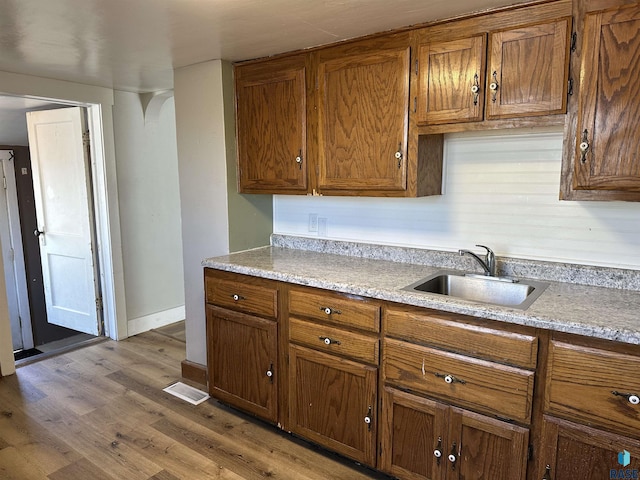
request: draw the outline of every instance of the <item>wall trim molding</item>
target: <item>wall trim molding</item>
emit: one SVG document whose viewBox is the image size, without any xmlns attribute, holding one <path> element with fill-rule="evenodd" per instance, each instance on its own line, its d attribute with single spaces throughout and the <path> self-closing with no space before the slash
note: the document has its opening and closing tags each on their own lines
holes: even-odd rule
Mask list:
<svg viewBox="0 0 640 480">
<path fill-rule="evenodd" d="M 177 307 L 158 312 L 148 315 L 128 320 L 127 336 L 131 336 L 148 331 L 152 329 L 158 328 L 180 321 L 185 320 L 185 306 L 183 305 Z"/>
<path fill-rule="evenodd" d="M 189 380 L 198 384 L 205 386 L 207 385 L 207 370 L 206 366 L 198 363 L 189 361 L 185 359 L 181 363 L 181 374 L 184 379 Z"/>
</svg>

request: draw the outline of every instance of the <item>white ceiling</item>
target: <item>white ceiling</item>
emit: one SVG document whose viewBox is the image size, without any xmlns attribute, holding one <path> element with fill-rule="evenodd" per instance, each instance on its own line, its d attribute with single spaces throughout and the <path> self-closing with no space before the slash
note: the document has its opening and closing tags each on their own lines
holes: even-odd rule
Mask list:
<svg viewBox="0 0 640 480">
<path fill-rule="evenodd" d="M 170 89 L 173 85 L 173 69 L 213 59 L 244 60 L 334 42 L 345 39 L 502 5 L 517 3 L 521 0 L 1 0 L 0 5 L 0 70 L 4 71 L 59 79 L 135 92 L 146 92 Z"/>
</svg>

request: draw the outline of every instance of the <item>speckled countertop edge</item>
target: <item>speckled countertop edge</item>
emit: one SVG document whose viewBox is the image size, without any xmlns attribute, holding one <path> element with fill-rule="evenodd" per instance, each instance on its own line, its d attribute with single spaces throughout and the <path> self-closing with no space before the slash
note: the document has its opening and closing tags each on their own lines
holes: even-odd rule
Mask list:
<svg viewBox="0 0 640 480">
<path fill-rule="evenodd" d="M 326 289 L 388 301 L 440 310 L 562 332 L 640 345 L 640 295 L 638 291 L 578 284 L 561 281 L 548 281 L 549 286 L 539 298 L 526 310 L 522 310 L 472 302 L 434 294 L 405 291 L 402 288 L 443 268 L 457 268 L 451 264 L 435 265 L 377 259 L 362 255 L 356 256 L 277 246 L 270 246 L 203 260 L 202 265 L 206 267 L 302 285 Z M 539 277 L 517 275 L 523 278 L 535 278 Z M 469 270 L 469 265 L 465 265 L 460 269 Z"/>
</svg>

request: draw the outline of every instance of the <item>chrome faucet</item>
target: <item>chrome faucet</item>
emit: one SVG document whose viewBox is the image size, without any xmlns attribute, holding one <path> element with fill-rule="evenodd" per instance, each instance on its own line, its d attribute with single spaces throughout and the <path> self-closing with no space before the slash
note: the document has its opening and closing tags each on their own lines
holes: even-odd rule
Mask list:
<svg viewBox="0 0 640 480">
<path fill-rule="evenodd" d="M 474 253 L 468 250 L 461 249 L 457 252 L 462 256 L 468 254 L 474 258 L 483 267 L 486 276 L 496 276 L 496 261 L 494 252 L 490 248 L 483 245 L 477 245 L 475 246 L 483 248 L 487 250 L 484 260 Z"/>
</svg>

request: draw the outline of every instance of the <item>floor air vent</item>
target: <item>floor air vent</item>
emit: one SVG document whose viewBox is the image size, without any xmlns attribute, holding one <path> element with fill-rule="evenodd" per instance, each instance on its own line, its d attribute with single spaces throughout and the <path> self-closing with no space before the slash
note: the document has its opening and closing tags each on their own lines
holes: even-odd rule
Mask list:
<svg viewBox="0 0 640 480">
<path fill-rule="evenodd" d="M 177 382 L 163 389 L 166 392 L 177 397 L 194 405 L 198 405 L 206 400 L 211 397 L 207 393 L 185 384 L 181 382 Z"/>
</svg>

